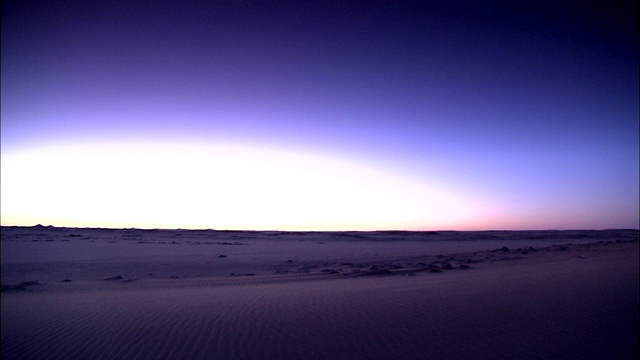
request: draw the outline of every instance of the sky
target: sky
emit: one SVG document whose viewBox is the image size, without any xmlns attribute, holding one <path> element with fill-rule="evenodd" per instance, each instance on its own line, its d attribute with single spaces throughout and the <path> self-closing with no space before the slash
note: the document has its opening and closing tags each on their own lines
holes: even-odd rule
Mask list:
<svg viewBox="0 0 640 360">
<path fill-rule="evenodd" d="M 196 228 L 262 230 L 381 230 L 594 229 L 639 227 L 639 74 L 637 1 L 296 1 L 230 2 L 178 1 L 7 1 L 2 1 L 1 48 L 1 225 L 46 225 L 80 227 Z"/>
</svg>

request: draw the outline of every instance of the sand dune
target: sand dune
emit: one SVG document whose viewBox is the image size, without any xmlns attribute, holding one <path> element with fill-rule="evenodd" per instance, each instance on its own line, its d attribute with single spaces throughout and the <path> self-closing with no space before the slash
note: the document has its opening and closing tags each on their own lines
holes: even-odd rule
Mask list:
<svg viewBox="0 0 640 360">
<path fill-rule="evenodd" d="M 562 359 L 637 358 L 639 278 L 637 231 L 529 233 L 452 233 L 430 234 L 404 233 L 353 233 L 342 236 L 324 233 L 285 234 L 275 233 L 181 234 L 179 244 L 169 244 L 174 233 L 144 232 L 130 239 L 146 239 L 151 245 L 123 238 L 137 231 L 104 231 L 76 229 L 2 229 L 2 359 L 413 359 Z M 196 243 L 243 243 L 247 245 L 211 244 L 205 246 Z M 35 254 L 36 249 L 52 249 L 58 250 Z"/>
</svg>

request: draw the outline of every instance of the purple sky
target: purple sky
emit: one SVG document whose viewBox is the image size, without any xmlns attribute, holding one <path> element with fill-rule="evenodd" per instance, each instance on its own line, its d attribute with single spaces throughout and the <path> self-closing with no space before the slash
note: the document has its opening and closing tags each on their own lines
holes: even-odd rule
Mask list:
<svg viewBox="0 0 640 360">
<path fill-rule="evenodd" d="M 178 227 L 266 229 L 498 229 L 639 228 L 639 74 L 637 1 L 568 2 L 562 1 L 305 2 L 217 3 L 165 1 L 2 1 L 1 57 L 2 225 Z"/>
</svg>

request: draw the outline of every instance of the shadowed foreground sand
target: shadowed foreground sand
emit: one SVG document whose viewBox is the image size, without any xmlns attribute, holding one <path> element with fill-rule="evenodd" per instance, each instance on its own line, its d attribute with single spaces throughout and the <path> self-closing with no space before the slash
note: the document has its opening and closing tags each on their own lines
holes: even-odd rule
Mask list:
<svg viewBox="0 0 640 360">
<path fill-rule="evenodd" d="M 136 242 L 123 240 L 137 231 L 99 232 L 82 229 L 67 229 L 54 232 L 50 229 L 2 228 L 2 292 L 1 299 L 2 359 L 433 359 L 437 358 L 460 359 L 637 359 L 638 350 L 639 261 L 637 231 L 565 233 L 411 233 L 350 233 L 361 236 L 338 237 L 325 233 L 276 234 L 267 237 L 266 233 L 229 233 L 204 236 L 183 235 L 174 244 L 166 240 L 170 233 L 137 232 Z M 69 249 L 86 247 L 93 240 L 95 254 L 90 247 L 77 254 Z"/>
</svg>

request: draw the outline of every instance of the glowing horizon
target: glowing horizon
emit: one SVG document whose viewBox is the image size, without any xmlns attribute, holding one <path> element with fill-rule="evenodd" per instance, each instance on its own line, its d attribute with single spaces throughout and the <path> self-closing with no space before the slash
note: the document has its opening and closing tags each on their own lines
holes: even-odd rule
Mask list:
<svg viewBox="0 0 640 360">
<path fill-rule="evenodd" d="M 150 142 L 124 143 L 117 144 L 95 144 L 51 146 L 3 157 L 2 165 L 3 181 L 2 214 L 3 225 L 24 225 L 36 223 L 58 224 L 62 226 L 166 228 L 200 228 L 266 230 L 323 230 L 386 229 L 455 226 L 470 216 L 475 206 L 433 186 L 429 187 L 409 179 L 338 159 L 278 150 L 217 144 L 167 144 Z M 40 181 L 41 174 L 57 174 L 45 182 Z"/>
<path fill-rule="evenodd" d="M 31 226 L 38 224 L 68 227 L 247 230 L 341 231 L 354 230 L 508 230 L 581 229 L 580 225 L 562 226 L 562 222 L 534 221 L 525 218 L 536 214 L 522 211 L 506 218 L 509 209 L 499 209 L 509 204 L 482 205 L 478 200 L 459 196 L 445 186 L 388 172 L 351 161 L 326 156 L 260 146 L 243 146 L 201 141 L 191 141 L 178 144 L 152 140 L 115 142 L 85 141 L 70 145 L 63 144 L 51 145 L 2 155 L 2 226 Z M 56 174 L 49 178 L 42 174 Z"/>
</svg>

